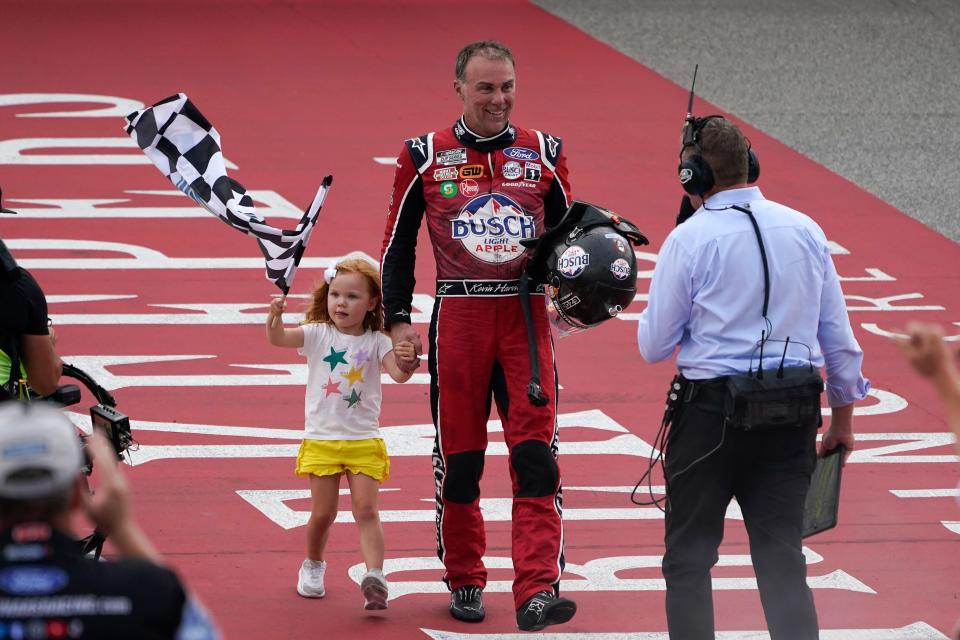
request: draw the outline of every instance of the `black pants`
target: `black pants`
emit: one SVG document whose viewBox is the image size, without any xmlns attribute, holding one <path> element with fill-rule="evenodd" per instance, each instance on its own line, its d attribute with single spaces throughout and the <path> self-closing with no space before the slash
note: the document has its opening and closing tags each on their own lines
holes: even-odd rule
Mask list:
<svg viewBox="0 0 960 640">
<path fill-rule="evenodd" d="M 666 514 L 665 553 L 662 570 L 666 583 L 666 609 L 671 640 L 695 640 L 715 638 L 710 570 L 718 559 L 718 549 L 723 537 L 725 511 L 732 497 L 737 499 L 748 532 L 751 556 L 771 640 L 802 640 L 818 638 L 818 625 L 812 594 L 806 583 L 806 563 L 800 546 L 804 503 L 816 457 L 816 429 L 779 429 L 748 433 L 724 427 L 722 414 L 723 388 L 721 384 L 700 387 L 693 400 L 680 406 L 668 435 L 665 460 L 669 506 Z"/>
</svg>

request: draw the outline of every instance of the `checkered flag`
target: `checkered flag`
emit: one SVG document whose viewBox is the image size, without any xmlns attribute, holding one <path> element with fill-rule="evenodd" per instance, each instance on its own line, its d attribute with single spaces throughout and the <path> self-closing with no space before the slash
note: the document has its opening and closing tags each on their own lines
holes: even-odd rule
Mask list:
<svg viewBox="0 0 960 640">
<path fill-rule="evenodd" d="M 269 225 L 258 214 L 244 187 L 227 175 L 218 132 L 183 93 L 159 101 L 152 106 L 128 115 L 125 129 L 147 156 L 176 187 L 198 204 L 237 230 L 255 236 L 266 261 L 266 278 L 274 282 L 286 295 L 314 227 L 327 192 L 332 182 L 332 175 L 324 178 L 311 204 L 294 230 L 282 230 Z"/>
</svg>

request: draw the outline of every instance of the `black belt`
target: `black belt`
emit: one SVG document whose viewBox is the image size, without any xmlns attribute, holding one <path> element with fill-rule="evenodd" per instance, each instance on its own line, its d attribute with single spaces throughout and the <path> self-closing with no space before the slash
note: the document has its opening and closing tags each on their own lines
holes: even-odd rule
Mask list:
<svg viewBox="0 0 960 640">
<path fill-rule="evenodd" d="M 514 296 L 519 295 L 519 279 L 512 280 L 436 280 L 436 296 L 472 297 L 477 296 L 497 297 Z M 539 283 L 531 287 L 530 294 L 535 295 L 544 295 L 544 285 Z"/>
<path fill-rule="evenodd" d="M 699 396 L 701 396 L 701 400 L 712 403 L 722 403 L 726 393 L 726 386 L 727 376 L 707 379 L 695 380 L 687 379 L 681 375 L 681 384 L 683 385 L 681 401 L 685 403 L 691 402 Z"/>
</svg>

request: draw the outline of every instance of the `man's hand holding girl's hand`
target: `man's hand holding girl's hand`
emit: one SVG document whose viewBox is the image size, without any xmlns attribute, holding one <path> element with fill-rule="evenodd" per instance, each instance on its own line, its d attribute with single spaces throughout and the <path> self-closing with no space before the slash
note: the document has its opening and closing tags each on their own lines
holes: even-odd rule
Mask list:
<svg viewBox="0 0 960 640">
<path fill-rule="evenodd" d="M 415 346 L 413 342 L 408 340 L 404 340 L 394 344 L 394 350 L 397 363 L 403 370 L 410 371 L 419 367 L 420 361 L 417 355 Z"/>
</svg>

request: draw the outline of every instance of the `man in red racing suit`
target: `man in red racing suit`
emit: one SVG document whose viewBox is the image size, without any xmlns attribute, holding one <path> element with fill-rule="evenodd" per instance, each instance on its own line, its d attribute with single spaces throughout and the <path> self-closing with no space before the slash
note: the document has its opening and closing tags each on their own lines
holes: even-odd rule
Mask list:
<svg viewBox="0 0 960 640">
<path fill-rule="evenodd" d="M 575 603 L 559 596 L 559 579 L 564 565 L 560 476 L 557 462 L 556 381 L 546 389 L 547 406 L 532 406 L 525 392 L 531 374 L 526 330 L 518 294 L 518 279 L 529 255 L 519 241 L 538 236 L 561 219 L 571 199 L 561 141 L 552 135 L 511 125 L 508 119 L 515 86 L 513 57 L 503 45 L 490 41 L 468 44 L 458 56 L 456 89 L 464 104 L 464 115 L 449 128 L 407 140 L 398 159 L 381 260 L 386 324 L 394 340 L 420 340 L 410 325 L 417 235 L 422 219 L 426 219 L 437 268 L 436 297 L 429 333 L 432 418 L 437 429 L 433 459 L 436 488 L 438 554 L 445 567 L 444 580 L 452 591 L 450 613 L 461 621 L 482 621 L 484 614 L 481 595 L 488 574 L 482 560 L 487 545 L 479 499 L 492 394 L 502 421 L 512 483 L 512 558 L 516 576 L 513 591 L 519 628 L 531 631 L 568 620 L 575 612 Z M 542 372 L 555 371 L 550 330 L 541 289 L 533 291 L 533 319 Z"/>
</svg>

